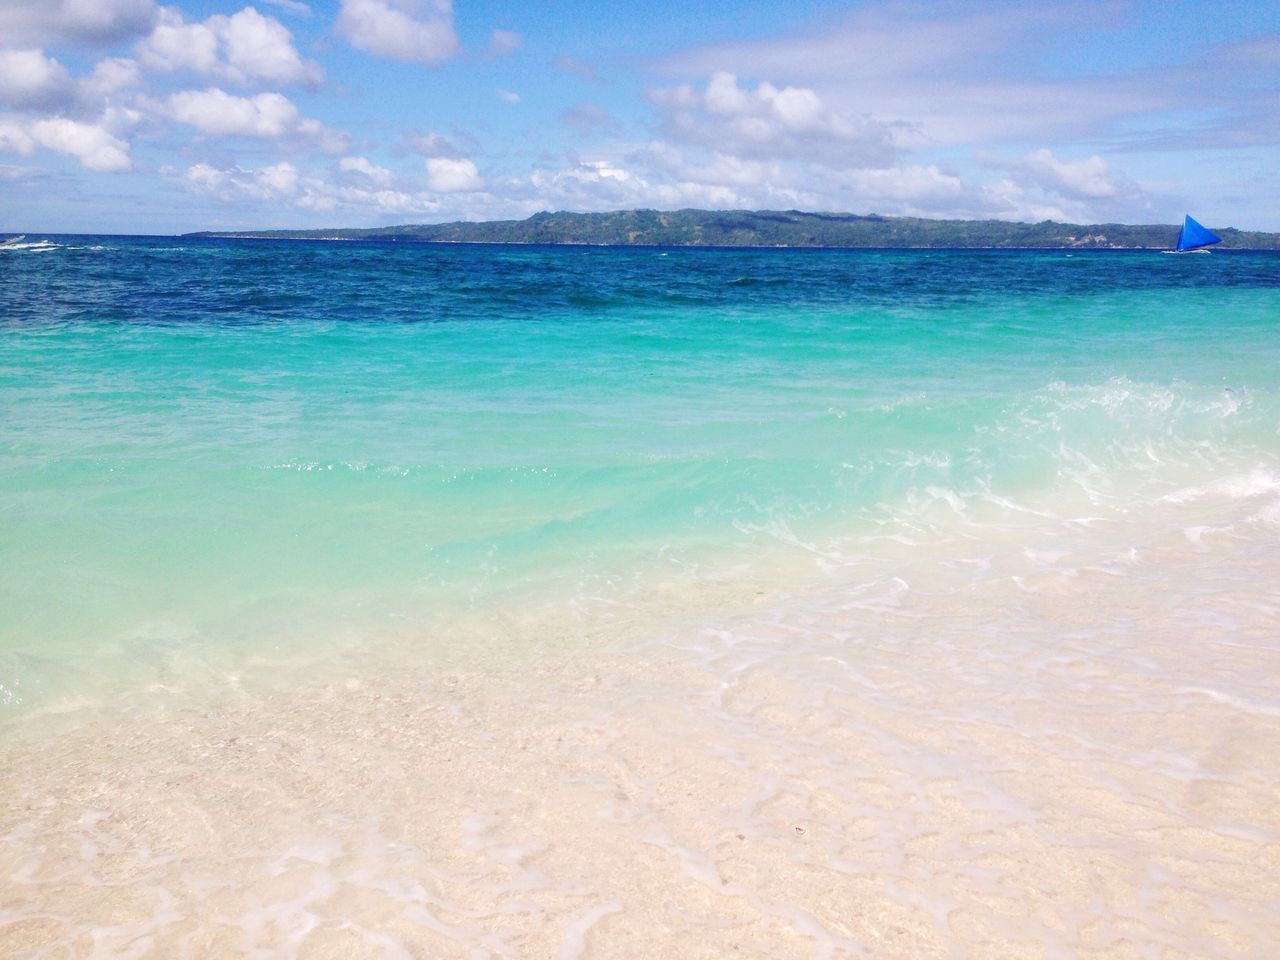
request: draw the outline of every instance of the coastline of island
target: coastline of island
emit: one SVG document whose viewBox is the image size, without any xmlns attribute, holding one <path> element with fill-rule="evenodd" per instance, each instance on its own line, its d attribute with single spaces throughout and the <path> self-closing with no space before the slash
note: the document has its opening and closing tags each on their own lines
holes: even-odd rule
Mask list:
<svg viewBox="0 0 1280 960">
<path fill-rule="evenodd" d="M 464 221 L 365 228 L 276 229 L 192 232 L 182 236 L 234 239 L 373 240 L 421 243 L 686 247 L 908 249 L 1066 249 L 1157 250 L 1170 248 L 1179 230 L 1174 224 L 1075 224 L 1049 220 L 1033 223 L 992 220 L 948 220 L 845 213 L 685 209 L 673 211 L 637 209 L 599 213 L 539 212 L 523 220 Z M 1280 250 L 1280 234 L 1215 226 L 1222 239 L 1219 249 Z"/>
</svg>

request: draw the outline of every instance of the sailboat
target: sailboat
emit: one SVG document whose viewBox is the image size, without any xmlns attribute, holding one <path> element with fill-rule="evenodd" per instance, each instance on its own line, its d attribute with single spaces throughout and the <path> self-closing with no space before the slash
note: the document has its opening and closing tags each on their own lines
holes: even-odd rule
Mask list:
<svg viewBox="0 0 1280 960">
<path fill-rule="evenodd" d="M 1186 215 L 1181 231 L 1174 249 L 1162 251 L 1170 254 L 1193 253 L 1208 253 L 1207 247 L 1222 241 L 1219 236 L 1196 221 L 1190 215 Z"/>
</svg>

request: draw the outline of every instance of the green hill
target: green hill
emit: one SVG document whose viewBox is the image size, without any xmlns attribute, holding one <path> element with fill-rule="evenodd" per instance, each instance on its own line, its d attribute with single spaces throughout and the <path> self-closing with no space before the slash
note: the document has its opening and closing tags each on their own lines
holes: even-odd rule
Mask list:
<svg viewBox="0 0 1280 960">
<path fill-rule="evenodd" d="M 1178 236 L 1178 225 L 1072 224 L 1046 220 L 1035 224 L 992 220 L 949 220 L 793 211 L 715 211 L 688 209 L 675 211 L 633 210 L 598 213 L 542 212 L 522 220 L 406 225 L 363 229 L 275 230 L 196 233 L 187 236 L 319 239 L 371 239 L 450 243 L 575 244 L 671 246 L 898 248 L 1058 248 L 1161 249 L 1170 247 Z M 1280 234 L 1215 227 L 1224 248 L 1280 249 Z"/>
</svg>

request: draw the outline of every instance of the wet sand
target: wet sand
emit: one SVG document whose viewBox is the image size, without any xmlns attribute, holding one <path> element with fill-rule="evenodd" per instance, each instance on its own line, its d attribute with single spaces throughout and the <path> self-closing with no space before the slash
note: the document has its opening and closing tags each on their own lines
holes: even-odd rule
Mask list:
<svg viewBox="0 0 1280 960">
<path fill-rule="evenodd" d="M 958 535 L 927 553 L 888 541 L 806 592 L 777 593 L 760 583 L 709 614 L 658 616 L 642 607 L 594 619 L 491 624 L 491 643 L 373 645 L 356 656 L 289 665 L 264 658 L 209 672 L 205 689 L 153 683 L 102 706 L 31 716 L 5 732 L 0 773 L 0 955 L 15 957 L 503 957 L 1268 958 L 1280 947 L 1280 560 L 1274 523 L 1238 512 L 1183 530 L 1164 517 L 1057 536 L 1052 543 L 1014 533 L 976 544 Z"/>
</svg>

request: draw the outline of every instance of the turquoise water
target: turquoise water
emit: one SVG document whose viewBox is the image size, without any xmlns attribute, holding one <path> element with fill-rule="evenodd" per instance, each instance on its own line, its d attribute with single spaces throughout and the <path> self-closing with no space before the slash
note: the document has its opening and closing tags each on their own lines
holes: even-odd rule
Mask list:
<svg viewBox="0 0 1280 960">
<path fill-rule="evenodd" d="M 642 250 L 56 237 L 54 248 L 0 250 L 0 697 L 15 709 L 110 665 L 124 672 L 164 649 L 257 645 L 292 629 L 324 645 L 327 625 L 645 594 L 666 583 L 774 576 L 786 557 L 798 578 L 887 524 L 921 522 L 945 502 L 965 512 L 992 503 L 1044 511 L 1101 510 L 1237 475 L 1280 476 L 1280 257 L 1241 253 L 1175 258 L 1145 253 Z"/>
</svg>

